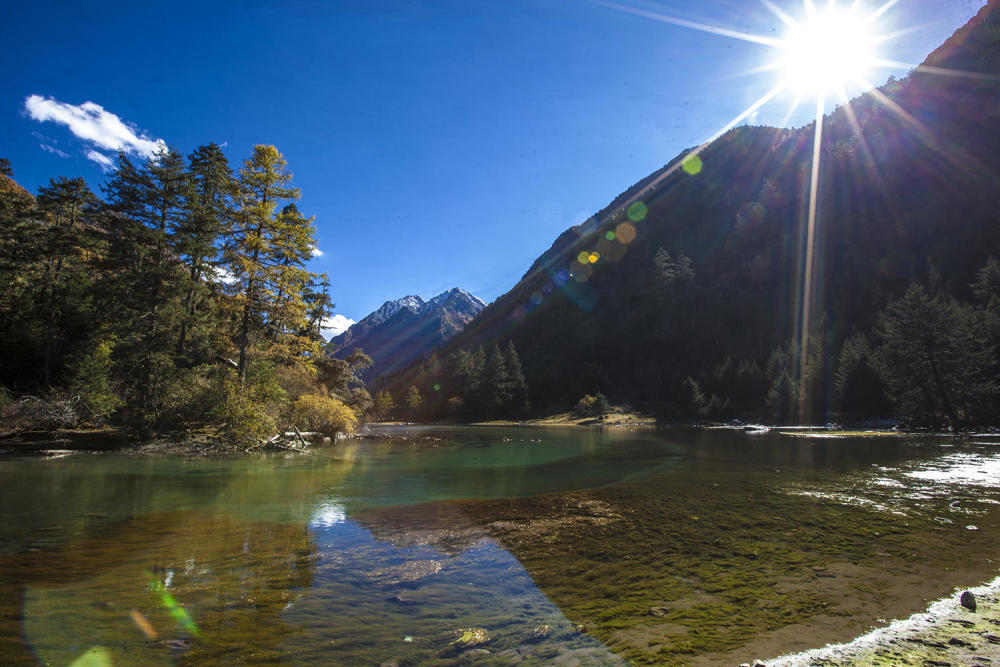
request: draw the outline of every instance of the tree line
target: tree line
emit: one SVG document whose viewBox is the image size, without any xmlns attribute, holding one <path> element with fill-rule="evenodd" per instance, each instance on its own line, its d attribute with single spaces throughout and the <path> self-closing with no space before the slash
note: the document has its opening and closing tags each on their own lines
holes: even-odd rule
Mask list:
<svg viewBox="0 0 1000 667">
<path fill-rule="evenodd" d="M 328 277 L 305 268 L 315 247 L 315 225 L 295 204 L 300 197 L 284 157 L 274 146 L 258 145 L 235 172 L 220 147 L 209 143 L 186 156 L 168 147 L 138 165 L 122 152 L 97 197 L 82 178 L 53 178 L 33 196 L 15 182 L 9 162 L 0 162 L 0 280 L 6 287 L 0 295 L 0 338 L 6 359 L 0 370 L 0 402 L 5 422 L 12 430 L 113 422 L 139 437 L 201 423 L 216 426 L 223 442 L 243 446 L 257 444 L 285 425 L 332 431 L 350 429 L 367 408 L 357 375 L 371 360 L 360 351 L 344 360 L 324 359 L 320 326 L 332 310 Z"/>
</svg>

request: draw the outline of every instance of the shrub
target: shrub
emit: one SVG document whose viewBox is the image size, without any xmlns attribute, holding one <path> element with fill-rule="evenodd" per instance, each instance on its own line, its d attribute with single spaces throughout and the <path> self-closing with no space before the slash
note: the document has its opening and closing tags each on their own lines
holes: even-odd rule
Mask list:
<svg viewBox="0 0 1000 667">
<path fill-rule="evenodd" d="M 122 405 L 122 401 L 112 387 L 111 376 L 113 366 L 112 355 L 114 344 L 114 339 L 106 339 L 97 343 L 93 349 L 78 360 L 73 369 L 73 389 L 79 396 L 78 412 L 83 420 L 92 424 L 100 424 Z"/>
<path fill-rule="evenodd" d="M 610 405 L 606 398 L 602 393 L 599 392 L 595 395 L 585 395 L 576 405 L 573 410 L 574 415 L 578 417 L 595 416 L 600 416 L 606 413 L 610 410 Z"/>
<path fill-rule="evenodd" d="M 223 444 L 235 448 L 244 448 L 259 445 L 262 441 L 270 438 L 278 432 L 276 421 L 268 409 L 267 402 L 259 401 L 252 391 L 241 391 L 236 381 L 228 381 L 224 384 L 223 399 L 216 408 L 215 412 L 220 424 L 219 436 Z"/>
<path fill-rule="evenodd" d="M 293 424 L 298 427 L 330 435 L 340 432 L 352 432 L 357 425 L 357 417 L 350 407 L 346 405 L 338 399 L 316 394 L 304 394 L 292 403 L 291 413 Z"/>
</svg>

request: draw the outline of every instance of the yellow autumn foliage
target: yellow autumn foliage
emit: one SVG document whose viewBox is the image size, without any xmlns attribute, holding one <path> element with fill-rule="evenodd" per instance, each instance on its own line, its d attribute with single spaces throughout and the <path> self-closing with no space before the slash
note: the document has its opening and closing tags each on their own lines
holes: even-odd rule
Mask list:
<svg viewBox="0 0 1000 667">
<path fill-rule="evenodd" d="M 332 435 L 338 432 L 351 433 L 356 428 L 358 421 L 357 417 L 351 408 L 336 398 L 317 394 L 303 394 L 296 399 L 292 405 L 291 410 L 292 423 L 302 429 Z"/>
</svg>

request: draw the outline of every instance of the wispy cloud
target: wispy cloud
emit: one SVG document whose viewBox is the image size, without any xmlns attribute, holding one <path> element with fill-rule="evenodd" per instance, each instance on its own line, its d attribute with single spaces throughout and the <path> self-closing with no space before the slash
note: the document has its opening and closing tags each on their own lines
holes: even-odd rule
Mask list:
<svg viewBox="0 0 1000 667">
<path fill-rule="evenodd" d="M 62 158 L 66 158 L 70 157 L 70 155 L 59 149 L 47 144 L 43 142 L 39 144 L 40 148 L 45 151 L 56 155 Z"/>
<path fill-rule="evenodd" d="M 25 99 L 25 110 L 32 119 L 39 122 L 54 122 L 65 126 L 78 138 L 93 145 L 93 149 L 86 153 L 87 157 L 96 162 L 106 169 L 112 165 L 112 158 L 96 149 L 108 151 L 121 151 L 149 159 L 158 151 L 166 147 L 166 143 L 161 139 L 153 139 L 138 131 L 115 114 L 104 109 L 101 105 L 88 101 L 80 105 L 74 105 L 38 95 L 31 95 Z"/>
<path fill-rule="evenodd" d="M 112 169 L 114 163 L 112 159 L 108 156 L 95 150 L 91 150 L 86 153 L 86 157 L 91 160 L 98 163 L 99 166 L 106 172 Z"/>
<path fill-rule="evenodd" d="M 323 335 L 327 340 L 340 334 L 347 330 L 355 321 L 339 314 L 329 318 L 325 318 L 321 324 L 321 330 Z"/>
</svg>

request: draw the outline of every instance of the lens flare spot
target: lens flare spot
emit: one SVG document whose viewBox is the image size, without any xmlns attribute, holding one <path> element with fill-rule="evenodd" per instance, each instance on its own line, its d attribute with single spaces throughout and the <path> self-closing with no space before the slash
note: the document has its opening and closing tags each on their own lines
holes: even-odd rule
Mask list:
<svg viewBox="0 0 1000 667">
<path fill-rule="evenodd" d="M 551 283 L 546 283 L 542 288 L 542 292 L 546 295 L 550 295 L 555 290 L 555 286 Z"/>
<path fill-rule="evenodd" d="M 589 262 L 593 264 L 598 262 L 600 258 L 600 254 L 597 252 L 591 252 L 588 256 Z"/>
<path fill-rule="evenodd" d="M 522 305 L 520 305 L 513 311 L 513 317 L 518 320 L 522 319 L 526 316 L 527 312 L 526 308 Z"/>
<path fill-rule="evenodd" d="M 636 201 L 627 208 L 627 217 L 634 222 L 639 222 L 645 219 L 648 213 L 648 209 L 644 203 L 640 201 Z"/>
<path fill-rule="evenodd" d="M 609 241 L 613 241 L 615 238 L 615 232 L 612 230 L 610 230 L 605 233 L 605 239 Z"/>
<path fill-rule="evenodd" d="M 635 226 L 629 222 L 622 222 L 615 228 L 615 236 L 618 240 L 620 242 L 624 244 L 630 244 L 636 237 L 637 232 Z"/>
<path fill-rule="evenodd" d="M 559 271 L 557 275 L 558 279 L 564 282 L 568 281 L 571 276 L 569 271 L 565 269 Z"/>
<path fill-rule="evenodd" d="M 541 292 L 537 291 L 531 295 L 530 299 L 532 303 L 536 306 L 541 305 L 544 300 L 544 296 Z"/>
<path fill-rule="evenodd" d="M 83 654 L 71 663 L 68 667 L 113 667 L 113 663 L 110 651 L 104 647 L 96 646 L 89 649 Z"/>
<path fill-rule="evenodd" d="M 690 154 L 682 160 L 682 168 L 684 172 L 690 175 L 698 175 L 702 170 L 703 166 L 703 162 L 699 155 L 695 154 Z"/>
<path fill-rule="evenodd" d="M 590 253 L 586 251 L 581 251 L 578 255 L 576 260 L 579 264 L 584 265 L 588 264 L 590 261 L 589 256 L 590 258 Z"/>
<path fill-rule="evenodd" d="M 440 385 L 441 384 L 435 384 L 434 383 L 433 388 L 435 392 L 439 392 L 441 388 Z"/>
<path fill-rule="evenodd" d="M 153 626 L 146 616 L 136 609 L 133 609 L 128 613 L 132 621 L 149 641 L 154 641 L 158 638 L 158 634 Z"/>
</svg>

